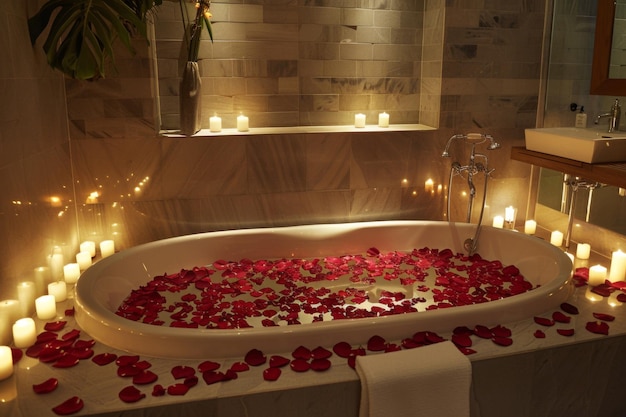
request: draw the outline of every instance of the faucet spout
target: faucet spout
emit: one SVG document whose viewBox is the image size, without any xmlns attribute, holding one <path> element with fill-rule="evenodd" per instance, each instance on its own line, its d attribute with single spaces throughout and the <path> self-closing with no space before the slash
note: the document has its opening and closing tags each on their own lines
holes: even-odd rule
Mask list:
<svg viewBox="0 0 626 417">
<path fill-rule="evenodd" d="M 619 130 L 621 113 L 621 107 L 618 99 L 615 99 L 615 101 L 609 112 L 604 113 L 597 116 L 594 123 L 599 124 L 600 119 L 605 118 L 609 118 L 608 132 L 610 133 Z"/>
</svg>

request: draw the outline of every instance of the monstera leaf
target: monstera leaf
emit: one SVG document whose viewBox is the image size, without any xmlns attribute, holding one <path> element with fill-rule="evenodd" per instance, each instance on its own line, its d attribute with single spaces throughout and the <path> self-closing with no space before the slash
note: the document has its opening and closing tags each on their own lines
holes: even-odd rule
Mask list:
<svg viewBox="0 0 626 417">
<path fill-rule="evenodd" d="M 109 60 L 113 61 L 114 57 L 113 43 L 117 40 L 121 41 L 126 48 L 133 52 L 131 38 L 134 33 L 146 39 L 146 14 L 162 0 L 49 0 L 28 22 L 30 38 L 33 45 L 45 29 L 50 28 L 43 46 L 49 65 L 72 78 L 84 80 L 92 80 L 104 77 L 106 64 Z"/>
</svg>

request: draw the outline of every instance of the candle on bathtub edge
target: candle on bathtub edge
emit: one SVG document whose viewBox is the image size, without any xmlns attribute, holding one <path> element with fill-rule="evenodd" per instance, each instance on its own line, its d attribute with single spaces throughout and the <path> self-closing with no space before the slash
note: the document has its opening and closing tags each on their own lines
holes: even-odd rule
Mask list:
<svg viewBox="0 0 626 417">
<path fill-rule="evenodd" d="M 222 121 L 221 117 L 216 116 L 212 116 L 209 120 L 210 120 L 210 132 L 220 132 L 222 129 Z"/>
<path fill-rule="evenodd" d="M 355 121 L 354 123 L 356 128 L 364 128 L 366 123 L 366 115 L 361 113 L 359 113 L 355 115 Z"/>
<path fill-rule="evenodd" d="M 249 130 L 249 119 L 248 117 L 243 115 L 239 115 L 237 118 L 237 130 L 241 132 L 244 132 Z"/>
<path fill-rule="evenodd" d="M 500 216 L 495 216 L 493 219 L 493 221 L 492 226 L 495 228 L 503 228 L 504 224 L 504 217 Z"/>
<path fill-rule="evenodd" d="M 583 260 L 589 259 L 590 255 L 590 244 L 584 243 L 580 243 L 577 245 L 576 254 L 576 258 Z"/>
<path fill-rule="evenodd" d="M 76 262 L 79 266 L 79 268 L 82 272 L 88 268 L 92 265 L 92 260 L 90 252 L 86 251 L 82 251 L 76 254 Z"/>
<path fill-rule="evenodd" d="M 92 258 L 95 257 L 96 253 L 96 245 L 94 241 L 85 241 L 80 244 L 79 249 L 80 247 L 80 252 L 89 252 L 89 253 Z"/>
<path fill-rule="evenodd" d="M 525 223 L 524 230 L 525 234 L 532 235 L 534 235 L 536 232 L 536 225 L 537 227 L 536 221 L 532 220 L 527 220 Z"/>
<path fill-rule="evenodd" d="M 12 352 L 10 347 L 6 346 L 0 346 L 0 380 L 6 379 L 12 375 L 14 370 Z"/>
<path fill-rule="evenodd" d="M 39 297 L 35 300 L 35 304 L 36 312 L 38 319 L 43 320 L 49 320 L 56 317 L 56 303 L 54 295 L 44 295 Z"/>
<path fill-rule="evenodd" d="M 592 286 L 596 286 L 604 283 L 606 279 L 607 272 L 607 268 L 601 265 L 594 265 L 589 268 L 589 272 L 588 285 Z"/>
<path fill-rule="evenodd" d="M 78 280 L 80 276 L 80 269 L 78 263 L 69 263 L 64 266 L 64 279 L 67 284 L 75 284 Z"/>
<path fill-rule="evenodd" d="M 115 250 L 114 240 L 105 240 L 100 243 L 100 249 L 102 258 L 105 258 L 114 254 Z"/>
<path fill-rule="evenodd" d="M 0 345 L 7 345 L 11 343 L 12 337 L 12 324 L 21 317 L 20 312 L 19 300 L 8 299 L 0 301 Z"/>
<path fill-rule="evenodd" d="M 54 296 L 56 303 L 61 302 L 67 300 L 67 285 L 65 281 L 59 281 L 48 284 L 48 294 Z"/>
<path fill-rule="evenodd" d="M 31 317 L 18 319 L 13 326 L 13 338 L 15 347 L 20 348 L 26 348 L 31 346 L 35 343 L 36 339 L 36 328 L 34 320 Z"/>
<path fill-rule="evenodd" d="M 609 279 L 612 282 L 624 281 L 626 274 L 626 254 L 620 250 L 616 250 L 618 251 L 613 252 L 610 266 Z"/>
<path fill-rule="evenodd" d="M 557 230 L 558 231 L 554 231 L 551 233 L 550 242 L 553 245 L 559 247 L 562 245 L 563 241 L 563 233 Z"/>
<path fill-rule="evenodd" d="M 389 114 L 388 114 L 385 112 L 381 113 L 380 113 L 378 117 L 378 126 L 384 128 L 389 127 Z"/>
<path fill-rule="evenodd" d="M 17 296 L 19 303 L 20 307 L 20 311 L 21 317 L 28 317 L 33 315 L 36 295 L 36 288 L 34 282 L 30 281 L 26 281 L 18 283 L 17 288 Z"/>
</svg>

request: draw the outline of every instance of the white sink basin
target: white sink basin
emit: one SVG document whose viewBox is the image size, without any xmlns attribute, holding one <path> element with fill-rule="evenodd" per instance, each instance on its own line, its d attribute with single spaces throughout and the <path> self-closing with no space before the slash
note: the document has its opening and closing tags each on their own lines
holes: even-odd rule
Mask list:
<svg viewBox="0 0 626 417">
<path fill-rule="evenodd" d="M 606 129 L 592 128 L 558 127 L 551 128 L 525 129 L 526 149 L 588 163 L 602 163 L 626 161 L 626 132 L 617 132 L 607 133 Z"/>
</svg>

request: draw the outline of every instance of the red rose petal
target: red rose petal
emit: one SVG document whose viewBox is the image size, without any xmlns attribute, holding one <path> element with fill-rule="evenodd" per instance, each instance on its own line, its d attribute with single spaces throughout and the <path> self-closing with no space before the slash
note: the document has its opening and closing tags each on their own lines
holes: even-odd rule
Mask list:
<svg viewBox="0 0 626 417">
<path fill-rule="evenodd" d="M 377 335 L 373 335 L 375 336 L 370 337 L 367 343 L 367 349 L 371 351 L 384 351 L 387 345 L 387 343 L 383 337 Z"/>
<path fill-rule="evenodd" d="M 316 348 L 311 352 L 312 358 L 317 359 L 323 359 L 328 358 L 332 356 L 332 352 L 329 350 L 320 346 Z"/>
<path fill-rule="evenodd" d="M 249 370 L 250 369 L 248 364 L 244 362 L 234 362 L 229 369 L 235 372 L 244 372 Z"/>
<path fill-rule="evenodd" d="M 154 382 L 158 379 L 158 375 L 153 372 L 149 370 L 143 370 L 138 374 L 134 376 L 133 377 L 133 384 L 140 385 L 149 384 Z"/>
<path fill-rule="evenodd" d="M 566 302 L 565 302 L 560 305 L 560 308 L 565 312 L 572 315 L 576 315 L 579 314 L 579 311 L 577 307 L 573 305 Z"/>
<path fill-rule="evenodd" d="M 263 376 L 264 380 L 269 381 L 275 381 L 279 378 L 281 374 L 281 370 L 277 367 L 272 367 L 265 369 L 263 372 Z"/>
<path fill-rule="evenodd" d="M 575 331 L 574 329 L 557 329 L 557 333 L 563 336 L 570 336 L 574 335 Z"/>
<path fill-rule="evenodd" d="M 548 327 L 552 326 L 554 325 L 554 321 L 550 319 L 542 317 L 535 316 L 534 319 L 535 323 Z"/>
<path fill-rule="evenodd" d="M 207 385 L 210 385 L 224 380 L 225 379 L 225 375 L 221 372 L 212 371 L 208 371 L 203 373 L 203 379 Z"/>
<path fill-rule="evenodd" d="M 352 347 L 349 343 L 345 342 L 339 342 L 333 346 L 333 349 L 334 353 L 338 355 L 339 357 L 346 358 L 350 357 L 352 354 Z"/>
<path fill-rule="evenodd" d="M 198 370 L 201 374 L 208 371 L 212 371 L 216 370 L 220 368 L 221 364 L 211 361 L 204 361 L 198 366 Z"/>
<path fill-rule="evenodd" d="M 621 293 L 615 298 L 619 301 L 623 303 L 626 303 L 626 293 Z"/>
<path fill-rule="evenodd" d="M 462 347 L 466 348 L 472 346 L 472 342 L 471 337 L 467 334 L 463 333 L 455 334 L 453 333 L 451 337 L 451 341 L 458 347 Z"/>
<path fill-rule="evenodd" d="M 462 347 L 457 347 L 461 353 L 462 353 L 467 356 L 468 355 L 474 354 L 477 352 L 473 349 Z"/>
<path fill-rule="evenodd" d="M 58 415 L 68 415 L 73 414 L 81 410 L 84 406 L 83 402 L 79 397 L 75 396 L 71 398 L 56 406 L 52 410 Z"/>
<path fill-rule="evenodd" d="M 307 348 L 303 346 L 299 346 L 299 347 L 295 349 L 292 353 L 292 356 L 296 359 L 300 359 L 307 360 L 311 358 L 311 351 Z"/>
<path fill-rule="evenodd" d="M 183 383 L 189 387 L 190 388 L 191 388 L 197 385 L 199 381 L 197 376 L 191 376 L 193 377 L 186 378 Z"/>
<path fill-rule="evenodd" d="M 122 355 L 116 358 L 116 365 L 121 366 L 126 366 L 134 364 L 138 362 L 140 357 L 137 355 Z"/>
<path fill-rule="evenodd" d="M 588 322 L 586 325 L 586 329 L 592 333 L 597 334 L 599 334 L 608 335 L 609 331 L 609 327 L 607 323 L 602 321 L 597 321 L 593 322 Z"/>
<path fill-rule="evenodd" d="M 95 363 L 100 366 L 103 366 L 109 364 L 113 362 L 117 359 L 117 355 L 116 354 L 108 353 L 102 353 L 93 357 L 92 360 Z"/>
<path fill-rule="evenodd" d="M 289 359 L 279 355 L 274 355 L 270 357 L 269 364 L 270 368 L 279 368 L 284 366 L 290 363 Z"/>
<path fill-rule="evenodd" d="M 513 342 L 513 340 L 512 339 L 507 337 L 502 337 L 496 336 L 492 339 L 495 344 L 502 346 L 510 346 Z"/>
<path fill-rule="evenodd" d="M 476 325 L 474 328 L 474 334 L 479 337 L 481 338 L 490 339 L 494 336 L 493 335 L 491 331 L 488 327 L 481 325 Z"/>
<path fill-rule="evenodd" d="M 137 375 L 143 371 L 139 368 L 138 368 L 132 364 L 131 365 L 127 365 L 118 367 L 117 371 L 117 375 L 120 377 L 133 377 Z"/>
<path fill-rule="evenodd" d="M 75 341 L 73 347 L 80 349 L 84 349 L 91 348 L 96 345 L 95 344 L 95 340 L 92 339 L 88 340 L 79 340 Z"/>
<path fill-rule="evenodd" d="M 266 357 L 260 350 L 256 349 L 251 349 L 245 356 L 245 362 L 252 366 L 258 366 L 263 364 L 267 361 Z"/>
<path fill-rule="evenodd" d="M 35 393 L 39 394 L 43 394 L 51 392 L 55 390 L 58 386 L 58 380 L 55 378 L 49 378 L 49 379 L 39 384 L 35 384 L 32 386 Z"/>
<path fill-rule="evenodd" d="M 167 393 L 170 395 L 180 396 L 184 395 L 189 391 L 190 387 L 187 385 L 183 383 L 177 383 L 167 387 Z"/>
<path fill-rule="evenodd" d="M 320 358 L 322 359 L 313 359 L 310 364 L 310 369 L 320 372 L 320 371 L 324 371 L 330 368 L 331 366 L 331 362 L 329 359 L 325 358 Z"/>
<path fill-rule="evenodd" d="M 534 337 L 537 338 L 545 338 L 546 336 L 546 334 L 541 330 L 536 330 L 534 333 Z"/>
<path fill-rule="evenodd" d="M 593 317 L 599 320 L 609 322 L 614 320 L 615 318 L 613 315 L 604 313 L 598 313 L 594 312 L 593 315 Z"/>
<path fill-rule="evenodd" d="M 297 372 L 304 372 L 309 370 L 310 369 L 310 365 L 306 360 L 300 359 L 295 359 L 291 361 L 290 365 L 291 369 Z"/>
<path fill-rule="evenodd" d="M 146 395 L 134 386 L 131 385 L 124 388 L 118 393 L 118 397 L 124 402 L 129 403 L 133 403 L 145 398 Z"/>
<path fill-rule="evenodd" d="M 12 354 L 12 360 L 13 364 L 15 364 L 21 360 L 23 356 L 23 353 L 21 349 L 17 348 L 11 348 Z"/>
<path fill-rule="evenodd" d="M 76 365 L 80 362 L 79 358 L 72 354 L 65 354 L 55 362 L 52 366 L 56 368 L 67 368 L 72 367 Z"/>
<path fill-rule="evenodd" d="M 172 376 L 176 379 L 182 379 L 190 377 L 195 375 L 195 369 L 192 367 L 180 365 L 178 366 L 174 366 L 171 371 Z"/>
<path fill-rule="evenodd" d="M 165 395 L 166 391 L 165 389 L 162 385 L 158 384 L 155 384 L 152 391 L 152 396 L 157 397 Z"/>
<path fill-rule="evenodd" d="M 511 330 L 504 326 L 498 325 L 490 329 L 491 333 L 495 336 L 500 337 L 510 337 L 512 334 Z"/>
<path fill-rule="evenodd" d="M 76 329 L 74 329 L 62 335 L 61 339 L 66 341 L 70 340 L 74 340 L 77 339 L 80 335 L 80 330 Z"/>
<path fill-rule="evenodd" d="M 559 311 L 555 311 L 552 315 L 552 319 L 556 322 L 563 323 L 568 323 L 571 321 L 571 317 L 568 316 Z"/>
<path fill-rule="evenodd" d="M 63 329 L 68 321 L 57 321 L 55 322 L 47 322 L 44 326 L 44 330 L 52 332 L 57 332 Z"/>
<path fill-rule="evenodd" d="M 46 331 L 38 334 L 36 338 L 36 343 L 43 343 L 51 341 L 57 339 L 57 334 L 53 332 Z"/>
</svg>

